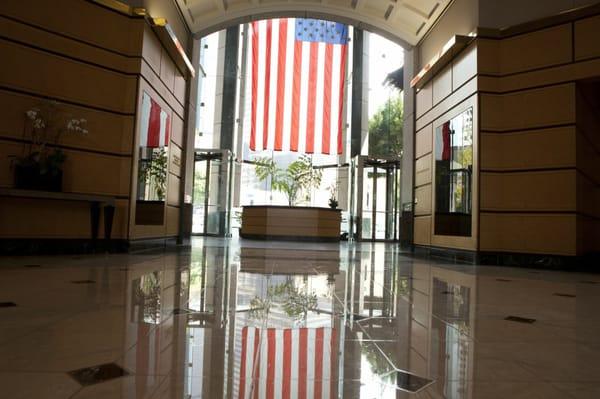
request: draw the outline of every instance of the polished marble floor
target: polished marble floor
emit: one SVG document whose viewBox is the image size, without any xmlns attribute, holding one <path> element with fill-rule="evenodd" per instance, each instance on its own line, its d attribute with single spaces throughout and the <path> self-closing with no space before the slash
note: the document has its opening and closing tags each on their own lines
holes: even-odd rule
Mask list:
<svg viewBox="0 0 600 399">
<path fill-rule="evenodd" d="M 460 399 L 523 398 L 600 398 L 600 275 L 508 268 L 457 265 L 408 257 L 394 244 L 298 244 L 197 238 L 190 249 L 167 253 L 151 252 L 123 255 L 0 258 L 0 397 L 8 399 L 27 398 L 180 398 L 323 398 L 437 398 Z"/>
</svg>

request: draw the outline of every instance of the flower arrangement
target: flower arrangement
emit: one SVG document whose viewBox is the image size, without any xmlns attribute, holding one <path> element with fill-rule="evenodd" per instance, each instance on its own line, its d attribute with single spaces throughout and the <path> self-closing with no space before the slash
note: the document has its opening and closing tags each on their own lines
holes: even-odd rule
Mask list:
<svg viewBox="0 0 600 399">
<path fill-rule="evenodd" d="M 27 142 L 21 155 L 14 157 L 12 164 L 15 171 L 15 188 L 55 191 L 60 191 L 62 184 L 62 168 L 67 155 L 57 146 L 63 134 L 78 134 L 85 135 L 89 133 L 86 119 L 80 118 L 72 118 L 61 110 L 58 102 L 50 101 L 26 111 L 23 135 L 23 140 Z"/>
</svg>

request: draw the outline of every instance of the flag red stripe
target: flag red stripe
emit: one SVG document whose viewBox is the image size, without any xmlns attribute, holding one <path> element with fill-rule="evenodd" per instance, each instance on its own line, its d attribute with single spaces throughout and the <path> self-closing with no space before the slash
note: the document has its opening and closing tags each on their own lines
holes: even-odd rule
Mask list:
<svg viewBox="0 0 600 399">
<path fill-rule="evenodd" d="M 278 58 L 277 103 L 276 110 L 276 116 L 275 139 L 274 148 L 277 152 L 282 150 L 283 127 L 285 88 L 285 75 L 286 63 L 287 41 L 288 20 L 284 18 L 279 20 L 279 35 Z"/>
<path fill-rule="evenodd" d="M 337 389 L 336 380 L 337 382 L 336 367 L 337 355 L 336 330 L 333 328 L 331 332 L 330 351 L 330 397 L 333 398 L 337 397 L 336 395 Z"/>
<path fill-rule="evenodd" d="M 332 84 L 331 80 L 332 76 L 333 48 L 333 44 L 327 44 L 325 52 L 324 88 L 323 97 L 324 95 L 323 108 L 323 117 L 322 140 L 322 153 L 330 154 L 331 111 L 331 98 Z"/>
<path fill-rule="evenodd" d="M 306 153 L 314 153 L 315 116 L 316 108 L 316 104 L 317 72 L 317 68 L 319 60 L 318 57 L 318 42 L 311 42 L 310 45 L 309 72 L 308 103 L 308 108 L 306 134 Z"/>
<path fill-rule="evenodd" d="M 325 329 L 321 328 L 316 329 L 315 348 L 315 362 L 314 369 L 315 367 L 314 395 L 314 399 L 322 399 L 323 367 L 323 348 L 324 330 Z"/>
<path fill-rule="evenodd" d="M 149 118 L 148 133 L 148 137 L 147 146 L 153 148 L 159 147 L 160 135 L 160 119 L 161 109 L 159 105 L 155 101 L 151 99 L 151 106 Z"/>
<path fill-rule="evenodd" d="M 165 129 L 165 141 L 164 145 L 167 146 L 169 146 L 170 142 L 170 121 L 171 119 L 169 115 L 168 114 L 166 118 Z"/>
<path fill-rule="evenodd" d="M 244 327 L 242 330 L 242 342 L 241 357 L 240 378 L 239 399 L 245 399 L 245 384 L 246 374 L 245 376 L 246 368 L 246 361 L 247 341 L 248 327 Z"/>
<path fill-rule="evenodd" d="M 250 145 L 251 150 L 256 150 L 256 125 L 257 109 L 258 87 L 258 43 L 259 45 L 258 36 L 258 22 L 254 21 L 256 22 L 252 22 L 252 106 L 251 124 Z"/>
<path fill-rule="evenodd" d="M 291 329 L 285 329 L 283 333 L 283 371 L 282 375 L 283 379 L 282 384 L 282 399 L 290 399 L 291 370 L 291 343 L 292 333 Z"/>
<path fill-rule="evenodd" d="M 273 327 L 267 330 L 268 347 L 267 345 L 268 352 L 267 375 L 267 399 L 274 399 L 274 393 L 275 371 L 275 363 L 276 341 L 276 331 Z"/>
<path fill-rule="evenodd" d="M 299 330 L 299 346 L 298 355 L 299 359 L 298 374 L 298 399 L 313 399 L 311 398 L 307 398 L 307 345 L 308 331 L 305 327 Z"/>
<path fill-rule="evenodd" d="M 299 123 L 300 101 L 300 91 L 302 75 L 302 54 L 303 50 L 301 41 L 296 40 L 294 47 L 294 72 L 293 81 L 291 126 L 290 149 L 292 151 L 298 151 Z"/>
<path fill-rule="evenodd" d="M 266 48 L 265 65 L 265 76 L 264 99 L 264 108 L 263 113 L 264 117 L 263 122 L 263 149 L 268 148 L 269 110 L 270 89 L 271 67 L 271 55 L 272 33 L 272 20 L 268 20 L 267 23 Z"/>
<path fill-rule="evenodd" d="M 252 390 L 251 395 L 256 399 L 258 399 L 259 390 L 260 366 L 260 331 L 256 329 L 254 339 L 254 355 L 252 383 L 251 387 Z"/>
<path fill-rule="evenodd" d="M 338 150 L 338 154 L 342 154 L 343 149 L 342 136 L 342 132 L 343 122 L 344 118 L 342 117 L 344 108 L 344 92 L 346 67 L 347 49 L 347 45 L 343 45 L 342 48 L 340 71 L 340 83 L 339 104 L 338 121 L 337 144 Z"/>
</svg>

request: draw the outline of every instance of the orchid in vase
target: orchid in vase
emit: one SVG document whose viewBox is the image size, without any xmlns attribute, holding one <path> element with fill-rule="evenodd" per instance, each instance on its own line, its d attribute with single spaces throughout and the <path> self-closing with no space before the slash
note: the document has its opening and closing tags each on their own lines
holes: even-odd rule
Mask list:
<svg viewBox="0 0 600 399">
<path fill-rule="evenodd" d="M 66 156 L 64 152 L 58 145 L 63 134 L 71 134 L 88 135 L 86 118 L 72 118 L 61 110 L 58 102 L 52 101 L 30 109 L 25 112 L 25 119 L 23 135 L 23 139 L 26 143 L 21 156 L 15 156 L 12 163 L 15 173 L 15 188 L 55 191 L 61 191 L 63 166 Z"/>
</svg>

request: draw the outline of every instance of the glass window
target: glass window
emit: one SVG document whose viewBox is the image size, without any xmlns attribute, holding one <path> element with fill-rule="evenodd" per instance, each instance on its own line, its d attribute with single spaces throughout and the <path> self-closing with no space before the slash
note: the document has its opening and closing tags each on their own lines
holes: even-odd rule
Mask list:
<svg viewBox="0 0 600 399">
<path fill-rule="evenodd" d="M 466 236 L 471 236 L 472 202 L 473 145 L 473 107 L 437 127 L 435 134 L 435 230 L 435 235 Z"/>
</svg>

